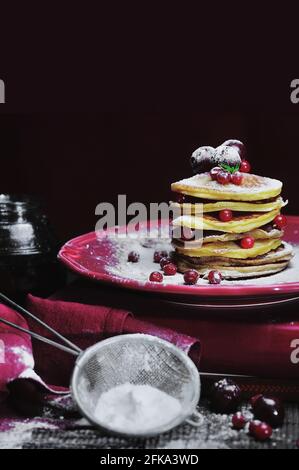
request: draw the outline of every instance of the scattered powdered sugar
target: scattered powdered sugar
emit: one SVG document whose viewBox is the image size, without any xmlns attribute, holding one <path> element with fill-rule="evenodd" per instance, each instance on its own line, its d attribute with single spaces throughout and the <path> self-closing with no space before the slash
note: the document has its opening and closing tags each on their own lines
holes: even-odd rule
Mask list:
<svg viewBox="0 0 299 470">
<path fill-rule="evenodd" d="M 34 362 L 32 352 L 25 347 L 23 346 L 16 346 L 9 349 L 17 356 L 19 362 L 20 362 L 25 366 L 28 368 L 34 368 Z"/>
<path fill-rule="evenodd" d="M 179 400 L 156 388 L 149 385 L 138 385 L 127 383 L 112 388 L 100 396 L 95 411 L 95 415 L 103 425 L 120 432 L 136 434 L 149 432 L 153 430 L 169 423 L 179 415 L 181 411 L 181 405 Z"/>
<path fill-rule="evenodd" d="M 0 449 L 21 449 L 24 443 L 30 441 L 32 433 L 35 429 L 56 429 L 57 426 L 44 420 L 30 420 L 29 419 L 22 421 L 15 421 L 10 424 L 9 428 L 3 431 L 0 431 Z"/>
<path fill-rule="evenodd" d="M 170 240 L 161 240 L 154 242 L 139 240 L 135 240 L 130 238 L 119 240 L 113 240 L 117 261 L 116 265 L 109 265 L 109 273 L 122 279 L 124 283 L 129 279 L 138 281 L 141 283 L 149 282 L 149 276 L 151 272 L 160 270 L 160 265 L 153 262 L 153 255 L 156 250 L 165 250 L 169 252 L 173 250 Z M 293 246 L 294 252 L 294 256 L 286 269 L 278 273 L 261 277 L 257 277 L 249 279 L 233 280 L 223 280 L 221 285 L 265 285 L 295 282 L 299 281 L 299 245 Z M 183 275 L 180 272 L 173 276 L 168 276 L 164 275 L 163 282 L 164 285 L 184 285 Z M 129 251 L 135 251 L 139 253 L 140 257 L 139 261 L 135 264 L 127 261 Z M 197 285 L 208 285 L 208 279 L 199 278 Z"/>
</svg>

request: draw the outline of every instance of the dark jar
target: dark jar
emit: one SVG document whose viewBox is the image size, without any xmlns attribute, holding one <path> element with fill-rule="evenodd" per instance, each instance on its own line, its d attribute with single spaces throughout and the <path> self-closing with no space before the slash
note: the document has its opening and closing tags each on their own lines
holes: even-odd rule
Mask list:
<svg viewBox="0 0 299 470">
<path fill-rule="evenodd" d="M 27 195 L 17 196 L 18 195 L 1 194 L 0 199 L 0 291 L 22 303 L 28 293 L 43 296 L 49 295 L 64 284 L 65 274 L 64 270 L 57 260 L 58 242 L 49 224 L 47 217 L 43 214 L 39 201 Z"/>
</svg>

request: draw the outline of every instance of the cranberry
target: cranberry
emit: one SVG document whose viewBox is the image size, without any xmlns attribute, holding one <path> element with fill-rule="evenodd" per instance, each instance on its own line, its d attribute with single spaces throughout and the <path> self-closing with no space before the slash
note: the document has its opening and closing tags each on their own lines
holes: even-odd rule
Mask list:
<svg viewBox="0 0 299 470">
<path fill-rule="evenodd" d="M 222 280 L 222 276 L 220 272 L 216 270 L 211 270 L 208 275 L 208 279 L 210 284 L 220 284 Z"/>
<path fill-rule="evenodd" d="M 140 255 L 136 252 L 133 251 L 128 254 L 128 261 L 133 263 L 137 263 L 139 261 Z"/>
<path fill-rule="evenodd" d="M 279 399 L 270 397 L 266 397 L 261 395 L 255 401 L 252 406 L 254 417 L 269 424 L 274 428 L 282 426 L 284 420 L 285 412 L 284 407 L 282 403 Z"/>
<path fill-rule="evenodd" d="M 164 265 L 163 270 L 165 275 L 172 276 L 176 274 L 177 272 L 177 268 L 175 264 L 171 263 L 166 263 L 168 264 Z"/>
<path fill-rule="evenodd" d="M 236 185 L 241 185 L 243 181 L 243 175 L 239 172 L 238 171 L 236 172 L 231 175 L 231 182 Z"/>
<path fill-rule="evenodd" d="M 240 244 L 243 249 L 249 249 L 253 247 L 255 242 L 254 238 L 250 237 L 243 237 L 245 238 L 241 239 Z"/>
<path fill-rule="evenodd" d="M 159 283 L 163 281 L 163 277 L 162 273 L 158 272 L 159 271 L 155 271 L 150 274 L 149 279 L 152 282 L 157 282 Z"/>
<path fill-rule="evenodd" d="M 167 251 L 163 250 L 161 251 L 156 251 L 154 252 L 153 261 L 156 263 L 160 263 L 161 259 L 167 257 L 168 255 Z"/>
<path fill-rule="evenodd" d="M 197 283 L 199 277 L 199 273 L 195 270 L 189 269 L 191 270 L 187 270 L 184 274 L 184 279 L 185 283 L 189 285 L 193 285 Z"/>
<path fill-rule="evenodd" d="M 274 224 L 275 224 L 277 228 L 281 229 L 285 227 L 287 224 L 287 219 L 284 215 L 280 214 L 276 216 L 274 220 Z"/>
<path fill-rule="evenodd" d="M 220 171 L 222 171 L 222 168 L 217 166 L 217 167 L 212 168 L 210 172 L 210 177 L 211 175 L 212 180 L 217 180 L 217 176 Z"/>
<path fill-rule="evenodd" d="M 272 430 L 271 426 L 265 423 L 258 420 L 255 420 L 250 422 L 249 429 L 249 433 L 256 439 L 260 441 L 264 441 L 268 439 L 272 436 Z"/>
<path fill-rule="evenodd" d="M 236 139 L 229 139 L 224 142 L 223 145 L 232 147 L 236 148 L 239 153 L 239 154 L 242 159 L 245 158 L 246 154 L 246 149 L 244 144 L 240 141 Z"/>
<path fill-rule="evenodd" d="M 241 171 L 239 172 L 246 173 L 250 173 L 251 167 L 250 163 L 246 160 L 242 160 L 240 166 L 239 170 Z"/>
<path fill-rule="evenodd" d="M 166 265 L 172 262 L 171 258 L 169 257 L 163 257 L 162 259 L 161 257 L 160 263 L 160 267 L 163 269 L 165 265 Z"/>
<path fill-rule="evenodd" d="M 231 179 L 231 174 L 229 172 L 222 170 L 223 171 L 219 171 L 217 175 L 217 182 L 220 184 L 225 185 L 230 183 Z"/>
<path fill-rule="evenodd" d="M 213 384 L 210 393 L 210 401 L 211 407 L 215 412 L 228 414 L 235 412 L 241 400 L 241 391 L 238 385 L 229 379 L 223 379 Z"/>
<path fill-rule="evenodd" d="M 261 397 L 262 397 L 262 394 L 258 394 L 250 398 L 250 403 L 252 407 L 253 407 L 256 401 Z"/>
<path fill-rule="evenodd" d="M 221 210 L 219 213 L 219 219 L 223 222 L 227 222 L 232 220 L 233 216 L 233 214 L 231 210 L 225 209 L 226 210 Z"/>
<path fill-rule="evenodd" d="M 232 420 L 232 424 L 235 429 L 239 430 L 244 428 L 247 422 L 246 418 L 242 414 L 241 412 L 237 412 L 237 413 L 233 415 Z"/>
</svg>

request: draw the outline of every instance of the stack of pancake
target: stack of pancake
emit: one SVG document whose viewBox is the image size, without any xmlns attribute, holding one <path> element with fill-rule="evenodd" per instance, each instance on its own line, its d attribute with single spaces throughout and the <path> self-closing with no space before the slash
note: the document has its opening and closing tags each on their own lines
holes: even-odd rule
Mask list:
<svg viewBox="0 0 299 470">
<path fill-rule="evenodd" d="M 189 229 L 194 233 L 198 230 L 202 230 L 200 239 L 188 240 L 175 237 L 172 241 L 174 247 L 177 266 L 179 271 L 183 273 L 187 270 L 194 269 L 204 276 L 212 270 L 217 270 L 221 272 L 223 278 L 232 279 L 249 278 L 267 275 L 276 273 L 286 268 L 292 256 L 292 247 L 287 243 L 282 241 L 283 231 L 276 226 L 274 222 L 275 217 L 280 213 L 280 209 L 286 204 L 281 197 L 282 183 L 277 180 L 242 172 L 243 180 L 241 185 L 228 184 L 223 185 L 212 179 L 209 172 L 205 172 L 177 182 L 172 184 L 172 191 L 181 195 L 174 205 L 181 208 L 181 215 L 172 220 L 174 229 L 180 228 Z M 219 217 L 219 212 L 225 209 L 231 210 L 233 215 L 230 221 L 222 222 Z M 254 238 L 254 244 L 252 248 L 242 248 L 240 241 L 246 237 Z M 183 214 L 187 209 L 187 215 Z"/>
</svg>

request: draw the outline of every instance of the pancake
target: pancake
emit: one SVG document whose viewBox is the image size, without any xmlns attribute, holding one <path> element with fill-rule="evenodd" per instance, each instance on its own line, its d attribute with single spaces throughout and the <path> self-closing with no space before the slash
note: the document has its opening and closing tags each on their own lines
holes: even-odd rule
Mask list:
<svg viewBox="0 0 299 470">
<path fill-rule="evenodd" d="M 223 242 L 219 242 L 204 244 L 200 247 L 192 246 L 187 245 L 183 247 L 176 246 L 177 253 L 189 256 L 190 257 L 210 257 L 210 259 L 219 258 L 240 259 L 255 258 L 278 248 L 282 243 L 280 239 L 275 239 L 271 240 L 256 240 L 252 248 L 244 249 L 236 241 Z"/>
<path fill-rule="evenodd" d="M 196 203 L 185 203 L 181 204 L 172 202 L 170 206 L 176 209 L 180 209 L 181 213 L 185 212 L 186 214 L 190 214 L 214 212 L 219 211 L 225 209 L 229 209 L 233 211 L 243 212 L 266 212 L 275 210 L 280 209 L 286 205 L 287 205 L 288 201 L 284 201 L 280 196 L 272 201 L 267 203 L 259 202 L 252 202 L 230 201 L 220 201 L 209 203 L 204 203 L 198 207 Z"/>
<path fill-rule="evenodd" d="M 277 273 L 285 269 L 288 265 L 289 261 L 283 261 L 281 262 L 273 263 L 257 266 L 230 266 L 223 268 L 223 266 L 213 265 L 213 267 L 200 267 L 196 268 L 192 267 L 192 269 L 196 269 L 204 278 L 207 278 L 209 271 L 213 269 L 221 271 L 221 274 L 224 279 L 240 279 L 255 278 L 263 276 L 270 275 Z M 178 271 L 182 273 L 191 268 L 191 266 L 183 260 L 178 260 Z"/>
<path fill-rule="evenodd" d="M 278 262 L 282 262 L 289 261 L 293 256 L 293 250 L 291 245 L 285 242 L 281 242 L 283 243 L 277 248 L 270 251 L 263 255 L 258 256 L 253 258 L 241 259 L 232 258 L 215 256 L 203 257 L 194 257 L 184 254 L 177 252 L 175 256 L 178 261 L 184 261 L 197 270 L 198 267 L 206 267 L 210 269 L 214 269 L 214 266 L 258 266 Z"/>
<path fill-rule="evenodd" d="M 263 213 L 246 213 L 233 217 L 232 221 L 224 222 L 220 221 L 217 216 L 209 214 L 203 214 L 203 217 L 191 215 L 184 215 L 173 220 L 173 226 L 181 226 L 193 229 L 211 230 L 232 233 L 244 233 L 253 230 L 271 222 L 279 213 L 279 209 Z"/>
<path fill-rule="evenodd" d="M 240 234 L 228 233 L 213 231 L 203 231 L 202 243 L 211 243 L 220 241 L 222 242 L 239 240 L 245 237 L 250 236 L 256 240 L 261 239 L 268 239 L 281 238 L 283 235 L 283 231 L 275 228 L 271 228 L 270 230 L 266 230 L 266 228 L 260 227 L 262 228 L 255 229 L 251 231 Z M 184 245 L 186 243 L 179 239 L 173 239 L 172 243 L 175 247 Z M 194 241 L 188 241 L 188 245 L 197 244 L 198 246 L 198 240 Z"/>
<path fill-rule="evenodd" d="M 219 201 L 244 201 L 246 202 L 263 200 L 277 196 L 281 193 L 282 187 L 282 183 L 278 180 L 247 173 L 242 173 L 243 179 L 242 185 L 238 186 L 233 184 L 222 185 L 217 182 L 212 180 L 209 173 L 201 173 L 174 183 L 171 186 L 172 191 L 196 197 Z"/>
</svg>

